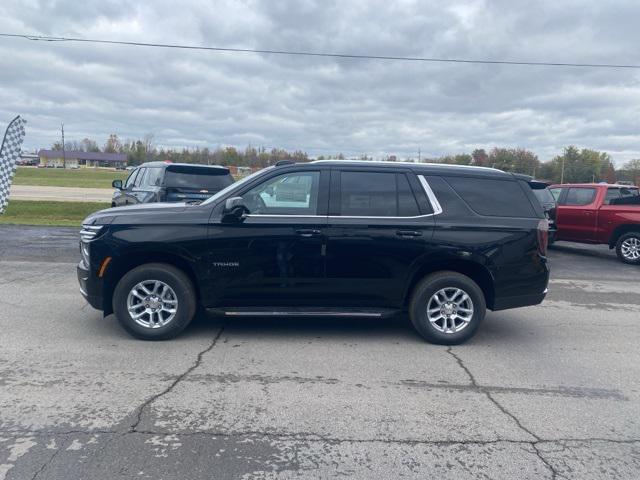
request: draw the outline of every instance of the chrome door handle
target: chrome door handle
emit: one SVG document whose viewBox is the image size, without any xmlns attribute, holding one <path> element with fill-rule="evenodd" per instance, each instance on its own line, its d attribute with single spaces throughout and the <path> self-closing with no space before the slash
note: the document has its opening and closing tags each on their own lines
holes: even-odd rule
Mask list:
<svg viewBox="0 0 640 480">
<path fill-rule="evenodd" d="M 422 232 L 413 230 L 397 230 L 396 235 L 403 237 L 415 237 L 422 236 Z"/>
<path fill-rule="evenodd" d="M 321 234 L 321 230 L 309 229 L 299 229 L 301 230 L 296 230 L 296 234 L 300 236 L 308 238 L 309 237 L 317 236 Z"/>
</svg>

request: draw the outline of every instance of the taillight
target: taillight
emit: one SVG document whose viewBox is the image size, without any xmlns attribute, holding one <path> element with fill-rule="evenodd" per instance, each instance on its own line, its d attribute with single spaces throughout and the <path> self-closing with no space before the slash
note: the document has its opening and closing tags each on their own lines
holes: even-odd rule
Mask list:
<svg viewBox="0 0 640 480">
<path fill-rule="evenodd" d="M 538 250 L 541 256 L 547 256 L 548 241 L 549 235 L 549 222 L 546 218 L 539 221 L 537 230 L 538 242 Z"/>
</svg>

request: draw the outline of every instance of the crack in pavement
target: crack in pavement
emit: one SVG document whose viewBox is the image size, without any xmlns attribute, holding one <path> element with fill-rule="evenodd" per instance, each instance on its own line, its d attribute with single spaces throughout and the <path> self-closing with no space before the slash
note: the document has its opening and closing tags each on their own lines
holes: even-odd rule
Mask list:
<svg viewBox="0 0 640 480">
<path fill-rule="evenodd" d="M 49 458 L 34 474 L 31 479 L 32 480 L 36 480 L 39 476 L 54 460 L 57 456 L 63 449 L 66 444 L 65 442 L 61 443 L 60 448 L 56 448 L 53 453 Z"/>
<path fill-rule="evenodd" d="M 0 435 L 12 438 L 17 438 L 26 436 L 35 437 L 53 437 L 79 435 L 100 435 L 123 436 L 132 435 L 165 436 L 172 435 L 189 437 L 194 436 L 206 436 L 232 438 L 261 437 L 277 440 L 297 440 L 309 442 L 346 443 L 375 443 L 421 445 L 485 445 L 501 443 L 527 445 L 534 444 L 594 443 L 631 444 L 640 443 L 640 439 L 612 439 L 597 437 L 542 439 L 536 441 L 505 439 L 500 438 L 488 440 L 468 440 L 464 439 L 452 440 L 398 439 L 364 438 L 344 438 L 324 436 L 313 432 L 270 432 L 257 430 L 229 432 L 221 431 L 212 431 L 138 430 L 134 431 L 126 430 L 77 430 L 57 431 L 35 430 L 0 430 Z"/>
<path fill-rule="evenodd" d="M 494 404 L 502 413 L 512 419 L 519 429 L 535 439 L 534 441 L 524 442 L 529 444 L 533 449 L 536 455 L 550 471 L 552 480 L 557 479 L 559 474 L 551 464 L 542 454 L 537 446 L 542 440 L 540 437 L 524 426 L 518 418 L 514 414 L 509 411 L 492 396 L 491 392 L 479 385 L 471 371 L 467 367 L 459 356 L 453 352 L 453 349 L 450 345 L 447 349 L 447 353 L 451 355 L 462 369 L 466 372 L 473 386 L 477 388 L 480 392 L 484 393 L 488 400 Z"/>
<path fill-rule="evenodd" d="M 204 355 L 213 349 L 224 331 L 224 326 L 221 326 L 218 332 L 211 342 L 208 347 L 198 353 L 196 360 L 186 371 L 176 377 L 173 382 L 160 392 L 150 397 L 139 407 L 134 421 L 129 428 L 128 432 L 131 433 L 136 432 L 144 414 L 145 409 L 161 397 L 172 391 L 183 379 L 200 366 Z"/>
</svg>

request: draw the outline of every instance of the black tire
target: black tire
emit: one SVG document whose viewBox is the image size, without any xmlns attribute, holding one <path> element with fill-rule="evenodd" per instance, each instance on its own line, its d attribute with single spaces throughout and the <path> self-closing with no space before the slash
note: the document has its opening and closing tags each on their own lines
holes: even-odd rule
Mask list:
<svg viewBox="0 0 640 480">
<path fill-rule="evenodd" d="M 134 337 L 145 340 L 165 340 L 175 337 L 187 327 L 194 317 L 196 310 L 196 296 L 192 282 L 184 272 L 171 265 L 158 263 L 152 263 L 139 266 L 126 273 L 120 280 L 115 289 L 113 297 L 113 309 L 118 320 L 124 329 Z M 178 303 L 174 317 L 165 325 L 155 328 L 146 327 L 137 323 L 129 312 L 127 305 L 128 296 L 133 287 L 141 282 L 157 280 L 166 284 L 174 291 Z"/>
<path fill-rule="evenodd" d="M 636 240 L 636 245 L 640 245 L 640 231 L 632 231 L 634 232 L 629 232 L 621 236 L 618 240 L 616 244 L 616 253 L 619 259 L 623 262 L 629 264 L 636 265 L 640 265 L 640 257 L 635 259 L 631 258 L 623 252 L 623 244 L 631 240 Z"/>
<path fill-rule="evenodd" d="M 483 292 L 477 284 L 467 276 L 451 271 L 441 271 L 430 275 L 421 280 L 415 288 L 412 295 L 409 307 L 409 316 L 414 327 L 422 337 L 431 343 L 445 345 L 456 345 L 465 342 L 474 335 L 486 312 L 486 304 Z M 469 296 L 473 309 L 473 313 L 465 327 L 458 331 L 445 333 L 437 329 L 442 326 L 442 321 L 448 322 L 447 326 L 451 327 L 451 321 L 443 319 L 440 324 L 430 322 L 426 312 L 430 301 L 439 290 L 453 288 L 462 290 Z"/>
</svg>

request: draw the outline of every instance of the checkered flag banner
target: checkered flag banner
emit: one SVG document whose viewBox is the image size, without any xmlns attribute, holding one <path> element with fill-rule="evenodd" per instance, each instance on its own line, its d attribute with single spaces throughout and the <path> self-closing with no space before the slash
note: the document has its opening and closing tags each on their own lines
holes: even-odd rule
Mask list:
<svg viewBox="0 0 640 480">
<path fill-rule="evenodd" d="M 16 168 L 16 163 L 21 152 L 21 146 L 24 141 L 26 120 L 17 115 L 10 123 L 5 133 L 0 150 L 0 214 L 4 213 L 8 202 L 10 190 Z"/>
</svg>

